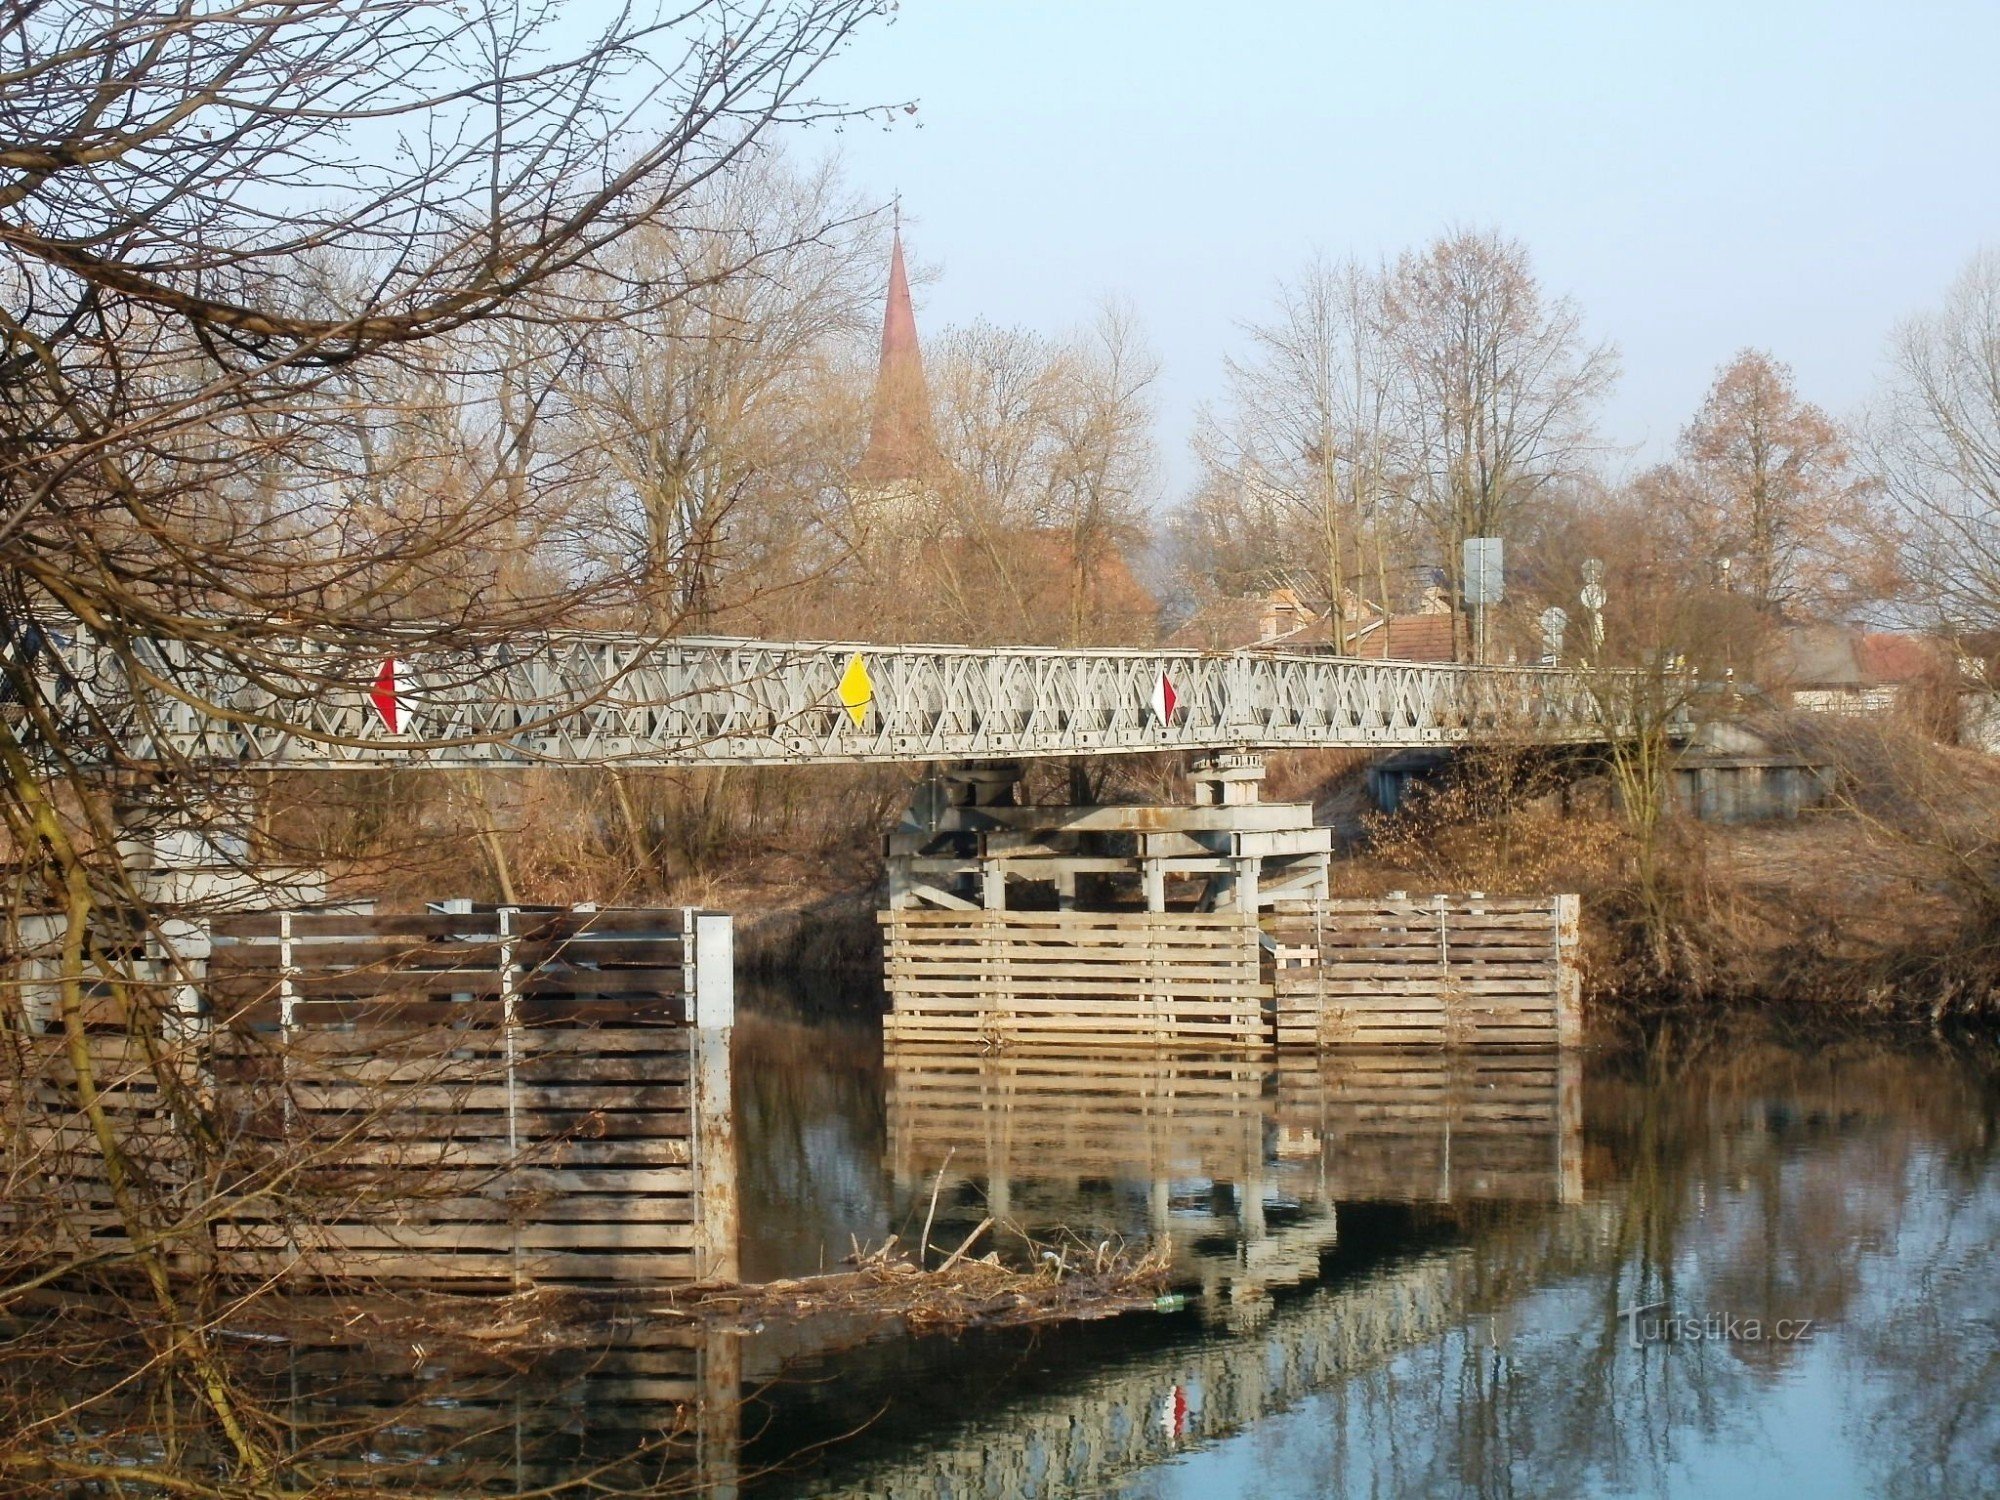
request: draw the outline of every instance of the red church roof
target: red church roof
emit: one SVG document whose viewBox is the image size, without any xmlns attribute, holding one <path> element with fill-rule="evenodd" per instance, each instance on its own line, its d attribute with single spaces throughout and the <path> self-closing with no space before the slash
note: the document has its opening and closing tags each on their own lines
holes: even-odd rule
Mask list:
<svg viewBox="0 0 2000 1500">
<path fill-rule="evenodd" d="M 865 485 L 889 483 L 920 478 L 931 449 L 930 406 L 899 228 L 894 240 L 869 443 L 852 477 Z"/>
</svg>

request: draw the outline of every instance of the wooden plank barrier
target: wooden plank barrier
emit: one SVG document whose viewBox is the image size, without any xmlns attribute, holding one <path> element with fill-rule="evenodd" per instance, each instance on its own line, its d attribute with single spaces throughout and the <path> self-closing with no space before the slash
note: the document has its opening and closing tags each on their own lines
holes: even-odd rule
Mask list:
<svg viewBox="0 0 2000 1500">
<path fill-rule="evenodd" d="M 458 1025 L 363 1018 L 351 1026 L 301 1024 L 288 1034 L 228 1029 L 215 1037 L 214 1066 L 223 1125 L 240 1139 L 284 1153 L 296 1196 L 249 1200 L 215 1225 L 216 1250 L 244 1270 L 301 1271 L 325 1277 L 570 1283 L 693 1280 L 697 1201 L 689 1084 L 696 1032 L 678 1024 L 506 1024 L 498 1006 L 472 1001 Z"/>
<path fill-rule="evenodd" d="M 737 1186 L 729 1108 L 728 1029 L 733 1019 L 726 916 L 690 911 L 501 911 L 410 916 L 268 913 L 217 920 L 208 964 L 205 1018 L 167 1017 L 178 1045 L 107 1033 L 89 1038 L 99 1089 L 153 1192 L 184 1195 L 192 1245 L 246 1275 L 294 1272 L 336 1278 L 578 1284 L 736 1277 Z M 3 1033 L 14 1139 L 11 1171 L 32 1175 L 37 1192 L 9 1193 L 12 1218 L 33 1213 L 56 1255 L 118 1250 L 124 1234 L 60 1036 Z M 182 1134 L 162 1093 L 178 1082 L 213 1134 L 198 1175 L 177 1169 Z"/>
<path fill-rule="evenodd" d="M 1474 894 L 1410 899 L 1349 899 L 1280 904 L 1266 922 L 1272 940 L 1277 1044 L 1282 1048 L 1570 1046 L 1580 1041 L 1577 897 L 1497 898 Z"/>
<path fill-rule="evenodd" d="M 955 911 L 902 909 L 883 912 L 886 984 L 892 1006 L 883 1026 L 889 1040 L 951 1042 L 969 1046 L 1020 1041 L 1075 1047 L 1186 1044 L 1269 1045 L 1264 1009 L 1269 990 L 1260 973 L 1258 930 L 1250 917 L 1233 913 Z"/>
<path fill-rule="evenodd" d="M 6 1136 L 4 1191 L 0 1191 L 0 1221 L 19 1244 L 39 1246 L 52 1262 L 92 1264 L 122 1255 L 130 1248 L 105 1159 L 85 1104 L 78 1071 L 65 1036 L 0 1029 L 0 1128 Z M 181 1122 L 197 1104 L 196 1051 L 190 1044 L 101 1032 L 84 1039 L 84 1062 L 106 1121 L 130 1167 L 135 1207 L 162 1220 L 194 1219 L 193 1243 L 201 1242 L 199 1216 L 187 1214 L 191 1167 Z M 171 1091 L 182 1090 L 177 1119 Z"/>
</svg>

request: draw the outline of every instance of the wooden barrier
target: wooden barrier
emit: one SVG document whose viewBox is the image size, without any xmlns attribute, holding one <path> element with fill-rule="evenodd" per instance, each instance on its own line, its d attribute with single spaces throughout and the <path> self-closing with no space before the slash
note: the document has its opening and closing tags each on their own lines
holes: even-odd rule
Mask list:
<svg viewBox="0 0 2000 1500">
<path fill-rule="evenodd" d="M 736 1277 L 738 1212 L 727 1054 L 732 1011 L 727 917 L 691 911 L 498 911 L 405 916 L 268 913 L 217 920 L 206 968 L 207 1016 L 162 1018 L 179 1042 L 110 1033 L 87 1038 L 100 1091 L 121 1141 L 144 1162 L 147 1191 L 173 1198 L 180 1255 L 215 1255 L 223 1269 L 254 1274 L 300 1271 L 326 1277 L 570 1284 Z M 115 1253 L 125 1239 L 62 1037 L 7 1033 L 14 1139 L 38 1148 L 27 1160 L 37 1192 L 20 1196 L 11 1217 L 37 1214 L 53 1254 Z M 169 1119 L 164 1090 L 185 1088 L 181 1120 Z M 186 1149 L 199 1122 L 200 1162 Z"/>
<path fill-rule="evenodd" d="M 1030 1040 L 1042 1045 L 1221 1044 L 1267 1046 L 1266 985 L 1259 972 L 1259 937 L 1252 917 L 1231 913 L 946 911 L 902 909 L 879 914 L 884 930 L 886 983 L 892 1006 L 883 1027 L 890 1040 L 954 1042 L 967 1045 Z"/>
<path fill-rule="evenodd" d="M 410 1279 L 589 1282 L 734 1278 L 737 1217 L 733 1141 L 727 1127 L 728 954 L 714 942 L 714 914 L 676 911 L 529 912 L 502 910 L 374 917 L 271 913 L 219 921 L 209 965 L 218 1095 L 245 1136 L 282 1142 L 309 1192 L 310 1220 L 247 1208 L 216 1227 L 217 1249 L 251 1265 Z M 714 984 L 698 984 L 705 954 Z"/>
<path fill-rule="evenodd" d="M 44 1247 L 52 1260 L 86 1264 L 120 1256 L 129 1247 L 106 1162 L 85 1104 L 68 1037 L 0 1030 L 0 1126 L 7 1138 L 5 1191 L 0 1193 L 0 1220 L 19 1243 Z M 187 1137 L 176 1118 L 171 1090 L 185 1089 L 180 1104 L 189 1111 L 196 1107 L 196 1048 L 187 1044 L 102 1032 L 83 1039 L 84 1063 L 107 1125 L 133 1169 L 135 1195 L 149 1209 L 183 1200 L 191 1177 Z M 190 1244 L 206 1240 L 197 1216 Z"/>
<path fill-rule="evenodd" d="M 506 1025 L 493 1006 L 474 1005 L 487 1013 L 454 1025 L 365 1020 L 351 1028 L 297 1028 L 288 1035 L 226 1031 L 217 1035 L 214 1063 L 224 1127 L 249 1143 L 263 1142 L 289 1159 L 298 1195 L 234 1207 L 214 1228 L 217 1251 L 244 1269 L 300 1270 L 323 1276 L 565 1283 L 693 1279 L 697 1217 L 716 1206 L 696 1197 L 689 1075 L 696 1033 L 681 1025 Z"/>
<path fill-rule="evenodd" d="M 905 909 L 883 912 L 888 1040 L 986 1046 L 1022 1042 L 1039 1046 L 1212 1045 L 1304 1047 L 1564 1047 L 1580 1041 L 1577 898 L 1436 897 L 1420 901 L 1402 899 L 1281 902 L 1259 927 L 1235 913 L 944 911 Z"/>
<path fill-rule="evenodd" d="M 1280 1047 L 1569 1046 L 1581 1040 L 1576 959 L 1578 897 L 1566 896 L 1535 899 L 1441 896 L 1425 900 L 1341 900 L 1282 904 L 1267 923 L 1272 939 L 1277 1042 Z"/>
</svg>

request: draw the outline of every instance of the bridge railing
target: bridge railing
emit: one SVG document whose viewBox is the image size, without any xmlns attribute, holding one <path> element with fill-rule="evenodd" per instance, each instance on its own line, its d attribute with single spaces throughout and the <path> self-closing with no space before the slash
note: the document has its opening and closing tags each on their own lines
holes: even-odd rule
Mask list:
<svg viewBox="0 0 2000 1500">
<path fill-rule="evenodd" d="M 1488 741 L 1595 741 L 1626 731 L 1615 674 L 1556 668 L 1368 661 L 1318 655 L 668 639 L 576 632 L 389 659 L 342 643 L 268 639 L 247 652 L 148 640 L 120 653 L 80 639 L 47 647 L 38 668 L 57 700 L 68 694 L 106 746 L 131 761 L 335 768 L 379 763 L 465 769 L 499 765 L 674 765 L 943 760 L 1240 748 L 1391 747 Z"/>
</svg>

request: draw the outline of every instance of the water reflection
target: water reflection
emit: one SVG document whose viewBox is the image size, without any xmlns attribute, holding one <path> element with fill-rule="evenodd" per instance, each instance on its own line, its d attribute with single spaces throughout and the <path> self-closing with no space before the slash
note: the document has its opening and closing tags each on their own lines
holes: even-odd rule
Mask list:
<svg viewBox="0 0 2000 1500">
<path fill-rule="evenodd" d="M 744 1279 L 760 1281 L 836 1268 L 855 1240 L 878 1243 L 888 1231 L 891 1207 L 882 1168 L 885 1132 L 880 1030 L 873 1022 L 836 1016 L 812 1018 L 774 1005 L 745 1013 L 736 1028 L 732 1054 L 732 1096 L 737 1113 L 739 1202 L 742 1219 L 741 1269 Z"/>
<path fill-rule="evenodd" d="M 562 1309 L 508 1299 L 434 1301 L 412 1294 L 320 1292 L 301 1289 L 243 1304 L 219 1304 L 209 1334 L 231 1403 L 287 1478 L 277 1487 L 208 1483 L 232 1469 L 231 1447 L 201 1422 L 201 1408 L 152 1364 L 129 1302 L 78 1296 L 32 1300 L 0 1324 L 0 1414 L 24 1414 L 53 1377 L 75 1405 L 64 1425 L 68 1461 L 144 1466 L 149 1472 L 116 1484 L 116 1470 L 69 1475 L 11 1463 L 5 1493 L 145 1496 L 176 1492 L 151 1482 L 162 1464 L 188 1479 L 187 1494 L 366 1493 L 424 1497 L 545 1493 L 729 1493 L 736 1483 L 740 1449 L 741 1339 L 581 1299 Z M 0 1420 L 12 1441 L 29 1426 Z"/>
<path fill-rule="evenodd" d="M 1311 1280 L 1339 1235 L 1338 1204 L 1357 1202 L 1575 1202 L 1581 1195 L 1579 1061 L 1557 1053 L 1254 1058 L 1132 1053 L 959 1055 L 933 1049 L 890 1047 L 884 1071 L 888 1147 L 898 1224 L 921 1226 L 936 1210 L 932 1243 L 953 1247 L 989 1214 L 1011 1229 L 1031 1254 L 1062 1253 L 1064 1242 L 1168 1241 L 1180 1276 L 1200 1288 L 1205 1304 L 1255 1305 L 1272 1286 Z"/>
<path fill-rule="evenodd" d="M 1575 1267 L 1403 1354 L 1327 1386 L 1285 1411 L 1118 1487 L 1133 1496 L 1321 1493 L 1355 1487 L 1373 1494 L 1988 1494 L 2000 1485 L 2000 1407 L 1990 1397 L 2000 1353 L 1989 1267 L 2000 1248 L 2000 1190 L 1993 1163 L 1995 1077 L 1991 1059 L 1851 1046 L 1807 1051 L 1720 1039 L 1685 1056 L 1598 1062 L 1585 1085 L 1586 1216 L 1602 1236 Z M 1725 1338 L 1633 1347 L 1621 1310 L 1654 1302 Z M 1774 1338 L 1777 1319 L 1810 1336 Z"/>
<path fill-rule="evenodd" d="M 1987 1268 L 2000 1245 L 2000 1185 L 1993 1166 L 1998 1075 L 1991 1056 L 1860 1044 L 1775 1046 L 1736 1033 L 1633 1057 L 1377 1057 L 1251 1065 L 1204 1059 L 953 1058 L 891 1052 L 884 1073 L 891 1224 L 909 1234 L 941 1181 L 940 1243 L 1000 1208 L 1035 1236 L 1166 1233 L 1203 1298 L 1188 1314 L 981 1344 L 954 1363 L 851 1353 L 800 1373 L 839 1374 L 887 1405 L 876 1429 L 781 1488 L 897 1496 L 1117 1491 L 1132 1494 L 1467 1494 L 1988 1493 L 2000 1487 L 2000 1420 L 1989 1394 L 2000 1351 Z M 1654 1302 L 1692 1326 L 1733 1315 L 1728 1340 L 1632 1348 L 1622 1310 Z M 770 1408 L 782 1423 L 821 1403 L 777 1393 Z M 1771 1338 L 1777 1319 L 1810 1324 L 1809 1339 Z"/>
<path fill-rule="evenodd" d="M 1186 1309 L 1044 1330 L 927 1338 L 833 1322 L 697 1336 L 641 1305 L 588 1311 L 578 1347 L 483 1356 L 475 1345 L 414 1352 L 389 1324 L 326 1320 L 340 1335 L 245 1351 L 301 1440 L 411 1496 L 587 1482 L 628 1492 L 663 1483 L 719 1494 L 1020 1495 L 1275 1495 L 1976 1494 L 2000 1489 L 2000 1335 L 1991 1269 L 2000 1250 L 2000 1069 L 1990 1054 L 1866 1045 L 1782 1046 L 1735 1034 L 1624 1057 L 1505 1054 L 1298 1058 L 963 1056 L 882 1048 L 870 1027 L 752 1013 L 738 1027 L 735 1087 L 747 1274 L 765 1278 L 836 1266 L 854 1240 L 917 1239 L 936 1193 L 932 1240 L 950 1248 L 991 1212 L 1016 1227 L 1003 1252 L 1025 1256 L 1079 1241 L 1169 1239 L 1191 1299 Z M 1655 1304 L 1683 1316 L 1810 1320 L 1813 1336 L 1632 1345 L 1623 1309 Z M 0 1380 L 47 1378 L 0 1362 Z"/>
</svg>

